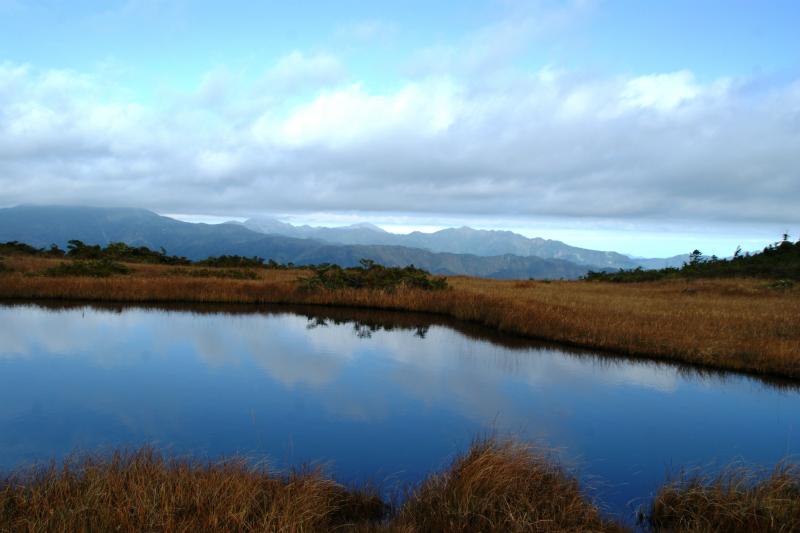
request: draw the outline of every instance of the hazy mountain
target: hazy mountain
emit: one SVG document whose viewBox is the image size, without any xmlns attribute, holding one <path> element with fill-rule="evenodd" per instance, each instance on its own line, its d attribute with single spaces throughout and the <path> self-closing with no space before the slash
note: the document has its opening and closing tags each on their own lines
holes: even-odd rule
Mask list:
<svg viewBox="0 0 800 533">
<path fill-rule="evenodd" d="M 284 263 L 291 262 L 299 265 L 327 262 L 349 266 L 357 264 L 360 259 L 367 258 L 388 266 L 403 266 L 412 264 L 438 274 L 467 275 L 500 278 L 575 278 L 584 274 L 588 267 L 563 260 L 510 255 L 480 256 L 467 254 L 441 253 L 406 246 L 333 244 L 319 239 L 286 237 L 281 235 L 266 235 L 251 230 L 240 224 L 223 224 L 215 225 L 181 222 L 143 209 L 48 206 L 21 206 L 0 210 L 0 242 L 15 240 L 41 247 L 56 244 L 63 248 L 69 239 L 79 239 L 88 244 L 103 244 L 120 241 L 133 245 L 141 245 L 156 249 L 164 247 L 168 253 L 195 259 L 224 254 L 254 255 Z M 356 224 L 349 229 L 335 228 L 338 233 L 352 231 L 355 236 L 365 232 L 382 233 L 379 228 Z"/>
<path fill-rule="evenodd" d="M 445 229 L 431 233 L 415 232 L 403 235 L 389 233 L 371 224 L 359 224 L 351 226 L 330 228 L 326 227 L 296 226 L 267 217 L 251 218 L 243 223 L 245 227 L 262 233 L 304 238 L 315 238 L 333 243 L 375 245 L 395 245 L 426 249 L 435 252 L 444 252 L 485 256 L 513 255 L 527 257 L 531 256 L 548 259 L 560 259 L 583 265 L 617 269 L 646 268 L 662 268 L 666 266 L 679 266 L 689 257 L 684 255 L 661 259 L 634 258 L 615 252 L 599 251 L 570 246 L 560 241 L 538 238 L 531 238 L 509 231 L 479 230 L 467 227 Z"/>
<path fill-rule="evenodd" d="M 265 234 L 281 235 L 295 238 L 316 239 L 338 244 L 385 245 L 397 245 L 410 246 L 397 240 L 398 235 L 389 233 L 370 223 L 361 223 L 348 226 L 331 228 L 327 227 L 297 226 L 266 217 L 259 217 L 246 220 L 243 225 L 249 229 Z"/>
</svg>

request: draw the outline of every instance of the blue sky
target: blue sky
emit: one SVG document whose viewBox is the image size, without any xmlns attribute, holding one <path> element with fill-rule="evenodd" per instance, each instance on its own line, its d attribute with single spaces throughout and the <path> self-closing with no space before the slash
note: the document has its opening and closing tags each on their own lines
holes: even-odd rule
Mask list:
<svg viewBox="0 0 800 533">
<path fill-rule="evenodd" d="M 800 5 L 796 2 L 708 1 L 619 1 L 303 2 L 204 2 L 145 0 L 90 2 L 0 0 L 0 205 L 32 202 L 143 206 L 165 213 L 225 218 L 270 213 L 295 222 L 342 223 L 366 219 L 398 231 L 458 224 L 510 229 L 596 248 L 610 248 L 641 255 L 667 255 L 698 247 L 726 256 L 738 243 L 756 249 L 785 231 L 800 232 L 800 155 Z"/>
<path fill-rule="evenodd" d="M 800 3 L 789 1 L 756 2 L 739 0 L 644 2 L 634 0 L 569 2 L 425 1 L 383 2 L 344 1 L 332 2 L 203 2 L 146 0 L 107 2 L 68 1 L 32 2 L 0 0 L 2 17 L 0 43 L 4 61 L 34 64 L 39 67 L 90 71 L 112 65 L 143 81 L 136 89 L 146 96 L 157 84 L 189 88 L 211 69 L 221 65 L 260 72 L 291 50 L 330 51 L 345 55 L 358 78 L 378 85 L 396 83 L 403 77 L 404 64 L 418 50 L 439 45 L 450 46 L 515 13 L 547 10 L 567 12 L 552 27 L 539 29 L 515 60 L 522 67 L 535 68 L 553 64 L 569 68 L 600 69 L 617 73 L 653 73 L 687 69 L 702 77 L 765 74 L 781 76 L 796 74 L 800 64 L 797 26 L 800 21 Z"/>
</svg>

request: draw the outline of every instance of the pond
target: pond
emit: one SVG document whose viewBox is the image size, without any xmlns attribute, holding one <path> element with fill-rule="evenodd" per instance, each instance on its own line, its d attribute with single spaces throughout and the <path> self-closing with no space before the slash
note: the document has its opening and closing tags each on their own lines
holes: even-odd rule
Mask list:
<svg viewBox="0 0 800 533">
<path fill-rule="evenodd" d="M 525 439 L 552 450 L 581 480 L 608 513 L 629 519 L 671 472 L 682 466 L 712 468 L 734 461 L 768 466 L 800 452 L 800 393 L 795 385 L 574 350 L 529 341 L 429 315 L 322 308 L 270 307 L 151 307 L 39 304 L 1 304 L 0 309 L 0 469 L 7 470 L 79 451 L 94 451 L 151 444 L 177 455 L 191 454 L 209 458 L 242 454 L 284 469 L 305 464 L 323 464 L 338 480 L 348 483 L 374 482 L 391 492 L 444 467 L 477 436 L 493 432 Z"/>
</svg>

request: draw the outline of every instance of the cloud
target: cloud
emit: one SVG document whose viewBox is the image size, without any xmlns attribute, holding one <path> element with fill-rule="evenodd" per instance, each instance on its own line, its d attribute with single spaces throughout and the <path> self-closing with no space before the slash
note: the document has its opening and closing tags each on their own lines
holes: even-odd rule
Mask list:
<svg viewBox="0 0 800 533">
<path fill-rule="evenodd" d="M 340 82 L 346 78 L 346 72 L 344 67 L 337 57 L 326 53 L 307 55 L 299 51 L 293 51 L 279 60 L 265 75 L 262 81 L 265 91 L 276 91 L 280 92 L 306 89 L 311 88 L 315 89 Z"/>
<path fill-rule="evenodd" d="M 563 3 L 546 0 L 505 1 L 504 2 L 506 15 L 467 34 L 458 43 L 444 42 L 423 48 L 414 54 L 407 67 L 412 75 L 440 74 L 444 72 L 481 76 L 489 73 L 496 74 L 499 65 L 504 66 L 515 57 L 521 55 L 535 44 L 541 45 L 545 40 L 564 35 L 566 29 L 576 25 L 593 11 L 596 2 L 592 0 L 570 0 Z"/>
<path fill-rule="evenodd" d="M 770 85 L 759 79 L 700 79 L 688 70 L 633 76 L 602 76 L 548 67 L 536 70 L 506 69 L 494 78 L 455 73 L 409 79 L 392 89 L 378 91 L 365 82 L 346 82 L 345 65 L 333 55 L 294 52 L 277 61 L 261 80 L 251 83 L 222 69 L 209 73 L 190 94 L 164 102 L 142 103 L 98 74 L 53 70 L 8 63 L 0 65 L 0 205 L 28 202 L 143 206 L 168 212 L 200 212 L 235 215 L 267 211 L 416 213 L 446 215 L 593 217 L 608 220 L 658 218 L 797 224 L 796 200 L 800 195 L 800 80 Z"/>
</svg>

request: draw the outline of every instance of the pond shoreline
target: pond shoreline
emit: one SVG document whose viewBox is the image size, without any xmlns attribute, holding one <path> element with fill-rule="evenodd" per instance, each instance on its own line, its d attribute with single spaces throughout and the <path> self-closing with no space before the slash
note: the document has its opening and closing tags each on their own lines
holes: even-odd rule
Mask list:
<svg viewBox="0 0 800 533">
<path fill-rule="evenodd" d="M 800 379 L 800 290 L 773 291 L 764 280 L 744 279 L 654 282 L 631 284 L 584 282 L 509 281 L 456 277 L 448 278 L 449 289 L 438 291 L 402 289 L 391 292 L 357 289 L 303 291 L 296 281 L 308 274 L 302 270 L 256 270 L 257 279 L 245 280 L 181 276 L 182 269 L 161 265 L 129 264 L 132 274 L 102 278 L 76 277 L 47 277 L 38 274 L 58 260 L 10 257 L 6 261 L 13 271 L 0 274 L 0 300 L 50 300 L 121 303 L 144 303 L 293 304 L 433 313 L 526 338 L 629 357 L 688 364 L 704 369 L 730 371 L 768 377 Z"/>
<path fill-rule="evenodd" d="M 607 516 L 597 503 L 588 498 L 577 479 L 547 452 L 515 441 L 491 437 L 476 440 L 443 471 L 433 473 L 391 504 L 379 495 L 378 487 L 342 486 L 319 469 L 301 468 L 282 475 L 241 457 L 213 460 L 169 456 L 149 447 L 102 454 L 77 454 L 62 462 L 30 467 L 7 474 L 0 473 L 0 528 L 50 530 L 184 531 L 189 530 L 288 531 L 421 532 L 425 531 L 464 532 L 480 527 L 488 531 L 558 531 L 627 532 L 635 528 L 658 532 L 705 532 L 713 522 L 715 531 L 788 531 L 800 527 L 800 516 L 794 511 L 799 503 L 800 468 L 786 463 L 769 472 L 731 467 L 711 477 L 698 472 L 669 479 L 631 518 Z"/>
<path fill-rule="evenodd" d="M 623 354 L 600 348 L 592 348 L 566 341 L 555 341 L 550 339 L 528 336 L 509 331 L 503 331 L 480 322 L 455 318 L 449 314 L 431 311 L 411 311 L 393 308 L 381 308 L 366 306 L 350 306 L 333 303 L 247 302 L 243 303 L 153 300 L 149 301 L 75 299 L 71 298 L 14 298 L 0 297 L 0 306 L 21 306 L 34 305 L 50 309 L 69 309 L 87 307 L 103 310 L 144 309 L 156 309 L 166 311 L 235 314 L 245 315 L 276 311 L 329 318 L 333 315 L 347 315 L 345 321 L 351 321 L 353 313 L 385 313 L 398 317 L 423 317 L 433 325 L 449 327 L 469 337 L 507 346 L 553 348 L 563 351 L 571 351 L 575 357 L 590 357 L 610 361 L 645 362 L 677 368 L 683 372 L 706 376 L 732 376 L 748 378 L 770 386 L 782 389 L 800 390 L 800 379 L 772 373 L 759 373 L 683 361 L 661 356 L 634 354 Z"/>
</svg>

